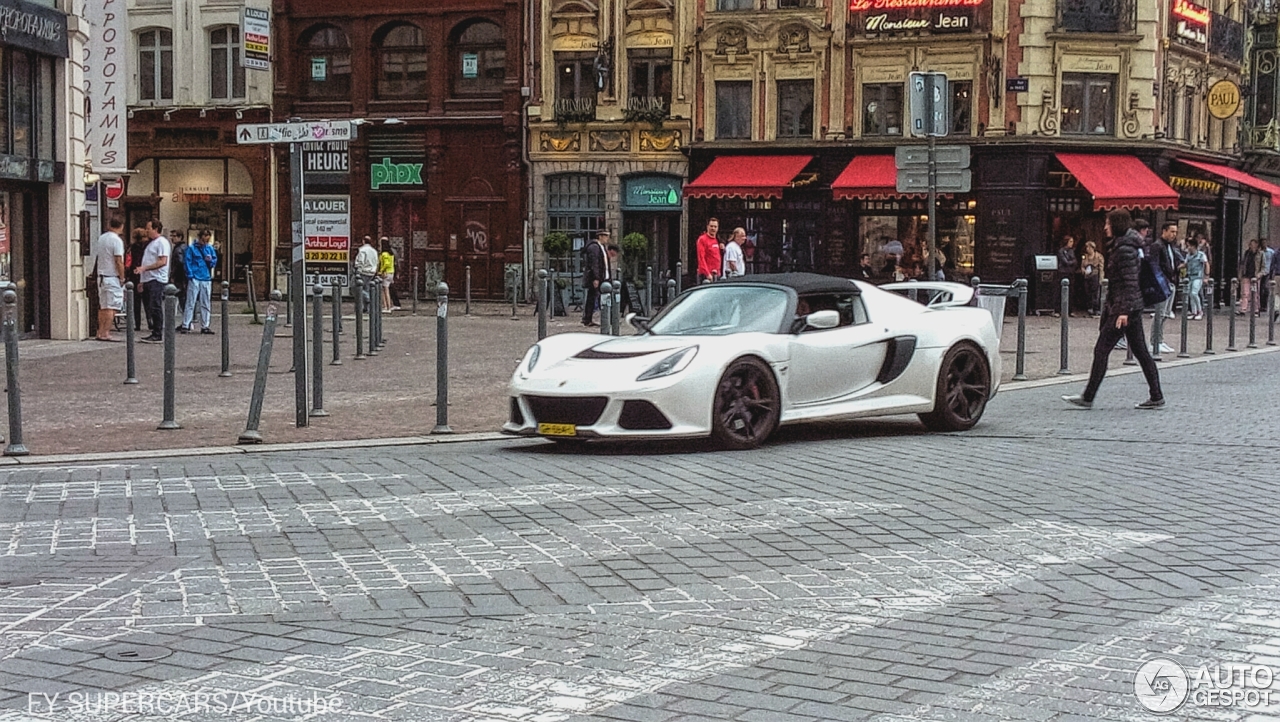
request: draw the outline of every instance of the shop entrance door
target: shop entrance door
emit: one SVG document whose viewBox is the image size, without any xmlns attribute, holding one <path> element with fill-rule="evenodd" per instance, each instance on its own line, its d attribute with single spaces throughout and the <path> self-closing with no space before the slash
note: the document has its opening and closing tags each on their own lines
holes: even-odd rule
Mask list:
<svg viewBox="0 0 1280 722">
<path fill-rule="evenodd" d="M 225 211 L 225 227 L 221 235 L 219 252 L 220 256 L 221 278 L 237 286 L 232 292 L 246 293 L 247 273 L 246 268 L 252 265 L 253 218 L 252 204 L 227 204 Z"/>
<path fill-rule="evenodd" d="M 675 277 L 676 269 L 674 264 L 681 259 L 680 246 L 680 228 L 682 215 L 678 212 L 625 212 L 623 218 L 624 236 L 631 233 L 642 233 L 649 241 L 650 257 L 638 263 L 638 275 L 635 280 L 638 285 L 646 283 L 645 271 L 647 265 L 652 265 L 654 272 L 655 297 L 661 302 L 665 303 L 666 279 Z"/>
<path fill-rule="evenodd" d="M 36 250 L 47 246 L 47 230 L 41 221 L 45 216 L 43 199 L 39 194 L 23 189 L 0 194 L 0 231 L 3 235 L 0 254 L 4 256 L 4 277 L 1 281 L 14 284 L 18 296 L 17 327 L 21 338 L 46 338 L 50 335 L 49 280 L 49 254 Z"/>
</svg>

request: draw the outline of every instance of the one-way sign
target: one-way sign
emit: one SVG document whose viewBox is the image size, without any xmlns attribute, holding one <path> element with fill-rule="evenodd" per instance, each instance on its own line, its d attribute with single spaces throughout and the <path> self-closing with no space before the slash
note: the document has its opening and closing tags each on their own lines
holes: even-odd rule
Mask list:
<svg viewBox="0 0 1280 722">
<path fill-rule="evenodd" d="M 316 141 L 341 141 L 350 140 L 353 135 L 353 124 L 349 121 L 308 121 L 288 123 L 253 124 L 237 124 L 236 136 L 238 144 L 263 144 L 292 143 Z"/>
</svg>

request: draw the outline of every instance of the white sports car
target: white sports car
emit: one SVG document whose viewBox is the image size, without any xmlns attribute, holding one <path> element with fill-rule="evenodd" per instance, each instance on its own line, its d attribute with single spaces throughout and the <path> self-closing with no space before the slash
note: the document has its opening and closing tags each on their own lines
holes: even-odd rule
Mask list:
<svg viewBox="0 0 1280 722">
<path fill-rule="evenodd" d="M 515 371 L 510 386 L 510 418 L 503 432 L 569 442 L 601 437 L 634 439 L 708 437 L 727 448 L 744 449 L 761 445 L 779 425 L 814 421 L 914 413 L 932 430 L 967 430 L 977 423 L 1001 379 L 998 341 L 990 313 L 973 305 L 929 307 L 863 282 L 812 274 L 757 275 L 688 289 L 652 319 L 631 318 L 638 335 L 617 337 L 578 333 L 550 336 L 531 347 Z M 957 297 L 973 292 L 961 284 L 952 284 Z"/>
</svg>

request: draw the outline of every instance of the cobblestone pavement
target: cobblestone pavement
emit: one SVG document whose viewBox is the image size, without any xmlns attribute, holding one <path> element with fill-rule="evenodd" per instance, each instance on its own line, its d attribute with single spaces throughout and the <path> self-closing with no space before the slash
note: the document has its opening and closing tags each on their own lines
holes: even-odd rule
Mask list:
<svg viewBox="0 0 1280 722">
<path fill-rule="evenodd" d="M 1165 656 L 1185 666 L 1255 664 L 1280 672 L 1280 503 L 1274 493 L 1280 442 L 1261 430 L 1280 398 L 1274 354 L 1165 370 L 1168 409 L 1136 412 L 1145 387 L 1135 374 L 1107 381 L 1092 412 L 1063 407 L 1060 386 L 1009 391 L 994 399 L 985 421 L 969 434 L 927 435 L 909 418 L 785 431 L 768 448 L 746 453 L 706 453 L 696 444 L 591 446 L 573 455 L 536 440 L 0 469 L 0 722 L 155 720 L 407 720 L 537 722 L 568 720 L 814 720 L 1154 720 L 1134 696 L 1135 672 L 1147 660 Z M 1266 679 L 1277 699 L 1269 706 L 1181 707 L 1174 719 L 1280 720 L 1280 685 Z"/>
</svg>

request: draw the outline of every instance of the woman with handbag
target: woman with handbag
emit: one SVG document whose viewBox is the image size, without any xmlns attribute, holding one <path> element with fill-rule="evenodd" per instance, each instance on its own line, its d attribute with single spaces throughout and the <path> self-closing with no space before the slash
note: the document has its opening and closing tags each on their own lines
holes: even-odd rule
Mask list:
<svg viewBox="0 0 1280 722">
<path fill-rule="evenodd" d="M 1142 239 L 1132 228 L 1132 218 L 1127 210 L 1119 209 L 1108 213 L 1105 228 L 1106 234 L 1113 239 L 1108 271 L 1110 286 L 1101 320 L 1099 337 L 1095 345 L 1093 362 L 1089 379 L 1083 392 L 1079 395 L 1062 396 L 1064 401 L 1083 408 L 1091 408 L 1097 392 L 1106 373 L 1110 354 L 1120 339 L 1124 337 L 1138 362 L 1149 386 L 1149 399 L 1135 405 L 1140 409 L 1157 409 L 1165 405 L 1157 368 L 1145 339 L 1142 321 L 1142 310 L 1148 304 L 1140 278 L 1145 262 Z"/>
</svg>

